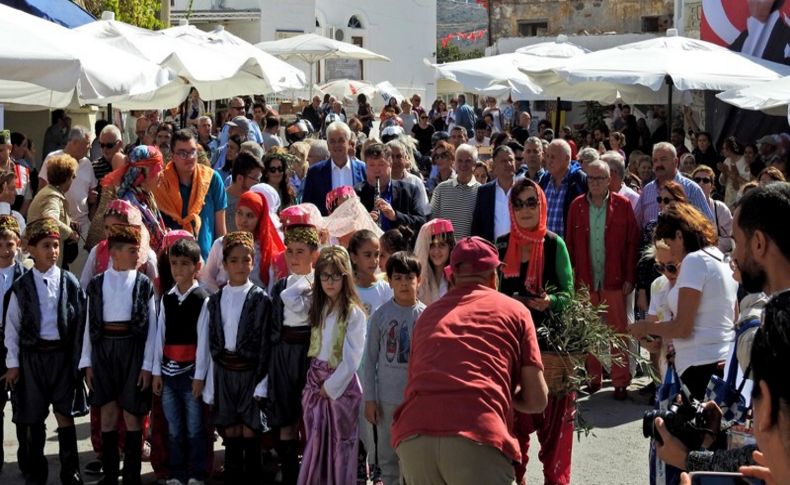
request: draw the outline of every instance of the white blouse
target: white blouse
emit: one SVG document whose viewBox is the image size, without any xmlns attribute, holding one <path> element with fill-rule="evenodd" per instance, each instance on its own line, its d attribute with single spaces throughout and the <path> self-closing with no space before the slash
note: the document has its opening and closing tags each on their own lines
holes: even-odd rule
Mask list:
<svg viewBox="0 0 790 485">
<path fill-rule="evenodd" d="M 287 327 L 304 327 L 309 325 L 309 309 L 312 301 L 311 296 L 314 277 L 313 272 L 306 275 L 289 275 L 287 278 L 286 288 L 280 293 L 280 297 L 283 303 L 283 325 Z"/>
<path fill-rule="evenodd" d="M 364 351 L 367 328 L 367 319 L 362 310 L 357 307 L 353 306 L 348 318 L 348 323 L 342 351 L 342 359 L 330 377 L 324 382 L 323 386 L 330 398 L 337 399 L 341 396 L 349 384 L 360 365 Z M 329 361 L 333 346 L 334 336 L 337 331 L 337 311 L 326 316 L 322 329 L 321 347 L 317 359 L 325 361 Z"/>
</svg>

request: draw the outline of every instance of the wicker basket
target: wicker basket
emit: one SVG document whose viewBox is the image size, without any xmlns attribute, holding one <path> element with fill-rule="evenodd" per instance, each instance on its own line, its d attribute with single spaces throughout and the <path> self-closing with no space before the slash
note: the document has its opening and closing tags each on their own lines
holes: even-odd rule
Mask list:
<svg viewBox="0 0 790 485">
<path fill-rule="evenodd" d="M 584 361 L 585 354 L 581 353 L 575 353 L 571 354 L 565 353 L 546 351 L 541 351 L 541 356 L 544 368 L 544 378 L 551 393 L 560 393 L 567 392 L 571 386 L 570 378 L 575 371 L 574 368 L 577 364 Z"/>
</svg>

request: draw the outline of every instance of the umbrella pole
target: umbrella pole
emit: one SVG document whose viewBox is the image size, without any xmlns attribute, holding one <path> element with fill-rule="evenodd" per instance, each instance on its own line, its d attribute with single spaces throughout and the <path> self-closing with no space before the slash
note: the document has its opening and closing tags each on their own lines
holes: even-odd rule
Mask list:
<svg viewBox="0 0 790 485">
<path fill-rule="evenodd" d="M 666 75 L 665 82 L 668 88 L 667 116 L 667 140 L 671 140 L 672 126 L 672 101 L 673 81 L 670 75 Z"/>
<path fill-rule="evenodd" d="M 312 103 L 313 92 L 314 78 L 314 67 L 315 62 L 310 62 L 309 89 L 309 94 L 308 103 Z"/>
<path fill-rule="evenodd" d="M 555 138 L 560 137 L 559 135 L 560 131 L 561 117 L 560 108 L 561 98 L 557 96 L 556 104 L 555 127 Z"/>
<path fill-rule="evenodd" d="M 111 125 L 113 121 L 112 114 L 112 103 L 108 103 L 106 113 L 106 119 Z"/>
</svg>

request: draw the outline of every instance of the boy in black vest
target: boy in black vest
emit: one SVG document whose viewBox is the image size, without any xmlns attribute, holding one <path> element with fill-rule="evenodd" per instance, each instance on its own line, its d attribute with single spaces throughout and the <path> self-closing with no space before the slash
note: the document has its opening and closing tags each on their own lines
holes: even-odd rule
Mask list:
<svg viewBox="0 0 790 485">
<path fill-rule="evenodd" d="M 57 266 L 60 249 L 59 223 L 55 219 L 45 218 L 34 221 L 27 226 L 25 236 L 28 250 L 35 263 L 34 268 L 14 281 L 6 313 L 5 343 L 7 350 L 6 363 L 8 370 L 5 376 L 6 383 L 13 388 L 14 422 L 27 427 L 28 443 L 27 483 L 47 484 L 48 469 L 44 448 L 46 436 L 45 423 L 51 403 L 58 425 L 59 456 L 61 464 L 60 480 L 64 484 L 82 484 L 79 468 L 76 434 L 73 417 L 85 413 L 83 388 L 76 364 L 79 353 L 80 330 L 85 308 L 85 297 L 75 276 Z"/>
<path fill-rule="evenodd" d="M 20 226 L 15 218 L 10 215 L 0 215 L 0 295 L 2 295 L 2 318 L 0 322 L 0 336 L 4 335 L 8 303 L 12 294 L 11 289 L 12 284 L 25 270 L 23 266 L 16 261 L 21 234 Z M 7 371 L 6 362 L 6 350 L 4 342 L 0 339 L 0 382 L 0 418 L 3 416 L 3 412 L 10 388 L 4 380 Z M 17 459 L 20 470 L 24 474 L 26 470 L 27 427 L 19 422 L 16 426 L 18 445 Z M 4 455 L 2 447 L 0 447 L 0 472 L 4 464 Z M 0 439 L 3 437 L 3 420 L 0 419 Z"/>
<path fill-rule="evenodd" d="M 151 407 L 150 382 L 156 332 L 156 312 L 153 283 L 144 275 L 136 270 L 139 262 L 142 231 L 140 225 L 114 224 L 108 228 L 108 242 L 112 264 L 105 272 L 93 278 L 87 288 L 87 305 L 88 321 L 84 333 L 82 354 L 79 367 L 85 370 L 87 385 L 93 392 L 91 405 L 101 407 L 101 418 L 104 477 L 99 483 L 103 485 L 114 485 L 118 483 L 119 462 L 117 420 L 122 409 L 126 427 L 125 454 L 123 472 L 123 485 L 135 485 L 140 483 L 143 419 Z"/>
<path fill-rule="evenodd" d="M 265 382 L 269 361 L 269 348 L 267 336 L 270 322 L 271 301 L 265 290 L 253 284 L 249 279 L 253 266 L 255 247 L 252 235 L 246 232 L 231 232 L 223 237 L 223 261 L 229 277 L 228 284 L 209 298 L 209 346 L 212 359 L 211 369 L 204 394 L 208 402 L 213 405 L 213 422 L 221 431 L 225 445 L 225 484 L 259 483 L 261 470 L 260 433 L 267 431 L 266 421 L 256 401 L 266 395 Z"/>
<path fill-rule="evenodd" d="M 208 293 L 198 285 L 196 277 L 200 267 L 201 254 L 199 245 L 193 239 L 181 239 L 174 243 L 168 254 L 171 273 L 176 284 L 162 298 L 160 309 L 153 366 L 153 393 L 162 396 L 162 406 L 168 426 L 170 483 L 201 485 L 206 476 L 206 442 L 202 395 L 210 358 L 208 346 Z M 190 463 L 188 472 L 187 455 Z"/>
</svg>

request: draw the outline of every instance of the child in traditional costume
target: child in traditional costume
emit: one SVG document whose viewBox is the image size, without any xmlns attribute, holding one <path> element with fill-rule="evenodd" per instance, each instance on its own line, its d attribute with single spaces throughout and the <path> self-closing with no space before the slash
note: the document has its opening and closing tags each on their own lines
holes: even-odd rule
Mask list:
<svg viewBox="0 0 790 485">
<path fill-rule="evenodd" d="M 73 416 L 86 414 L 83 386 L 77 368 L 81 324 L 85 307 L 85 297 L 75 276 L 57 266 L 60 250 L 59 221 L 49 218 L 43 218 L 32 222 L 27 226 L 25 237 L 28 250 L 35 263 L 33 269 L 19 277 L 13 284 L 6 314 L 5 345 L 7 349 L 5 382 L 13 389 L 14 422 L 27 427 L 29 437 L 27 448 L 27 483 L 47 484 L 48 468 L 44 452 L 46 434 L 45 423 L 51 404 L 58 424 L 59 457 L 61 464 L 60 479 L 62 484 L 82 484 Z"/>
<path fill-rule="evenodd" d="M 358 421 L 361 398 L 361 388 L 356 372 L 362 359 L 366 332 L 366 317 L 356 291 L 348 253 L 340 245 L 323 248 L 316 264 L 313 296 L 309 313 L 311 338 L 308 356 L 312 357 L 302 401 L 306 434 L 306 444 L 298 483 L 314 485 L 344 485 L 357 482 Z"/>
<path fill-rule="evenodd" d="M 79 367 L 86 370 L 86 380 L 93 393 L 91 405 L 101 407 L 102 444 L 104 476 L 101 484 L 117 484 L 119 460 L 117 421 L 121 411 L 126 427 L 123 479 L 124 485 L 139 484 L 142 453 L 142 423 L 151 408 L 151 373 L 156 332 L 156 308 L 154 286 L 149 278 L 136 270 L 139 264 L 142 239 L 142 227 L 133 225 L 117 224 L 110 226 L 107 237 L 112 264 L 105 272 L 93 278 L 87 288 L 87 324 L 84 332 L 82 356 Z"/>
</svg>

